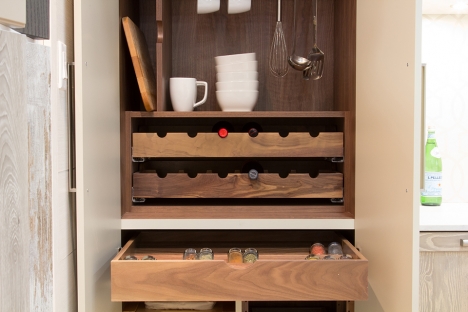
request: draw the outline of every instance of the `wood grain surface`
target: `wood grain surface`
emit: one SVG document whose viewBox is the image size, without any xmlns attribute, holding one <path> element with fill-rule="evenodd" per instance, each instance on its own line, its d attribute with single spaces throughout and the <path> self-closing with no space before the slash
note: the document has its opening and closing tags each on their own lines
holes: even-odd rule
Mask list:
<svg viewBox="0 0 468 312">
<path fill-rule="evenodd" d="M 152 111 L 156 110 L 156 85 L 155 74 L 152 67 L 147 44 L 144 35 L 133 22 L 129 17 L 123 17 L 122 20 L 123 26 L 134 68 L 141 94 L 144 106 L 147 111 Z"/>
<path fill-rule="evenodd" d="M 468 247 L 460 247 L 460 239 L 468 239 L 468 232 L 422 232 L 420 235 L 420 281 L 419 285 L 420 307 L 420 312 L 452 311 L 457 312 L 468 311 Z"/>
<path fill-rule="evenodd" d="M 119 301 L 175 301 L 179 300 L 190 301 L 206 301 L 307 300 L 365 300 L 367 296 L 367 259 L 323 261 L 292 260 L 293 256 L 287 252 L 295 249 L 278 249 L 271 255 L 268 250 L 260 253 L 259 261 L 252 264 L 233 265 L 222 260 L 202 261 L 167 260 L 163 259 L 154 261 L 134 261 L 118 260 L 135 244 L 131 239 L 111 263 L 111 286 L 112 300 Z M 308 252 L 305 248 L 301 257 Z M 267 259 L 262 261 L 262 255 Z"/>
<path fill-rule="evenodd" d="M 30 295 L 30 289 L 34 289 L 34 283 L 30 285 L 30 239 L 32 232 L 30 225 L 28 201 L 29 197 L 28 172 L 28 123 L 26 71 L 25 53 L 26 43 L 24 36 L 0 30 L 0 234 L 1 238 L 0 243 L 0 295 L 0 311 L 32 311 Z"/>
<path fill-rule="evenodd" d="M 308 174 L 291 174 L 285 178 L 281 178 L 278 174 L 260 173 L 256 180 L 251 180 L 247 173 L 229 174 L 224 178 L 219 177 L 217 173 L 198 174 L 194 179 L 185 174 L 168 174 L 161 179 L 156 173 L 133 173 L 133 196 L 144 198 L 343 198 L 343 175 L 339 173 L 323 173 L 312 179 Z"/>
<path fill-rule="evenodd" d="M 53 297 L 53 266 L 52 262 L 53 256 L 52 213 L 52 166 L 51 121 L 51 92 L 49 78 L 51 74 L 50 53 L 50 47 L 37 44 L 27 43 L 25 52 L 27 93 L 28 121 L 28 148 L 29 180 L 29 225 L 31 232 L 29 243 L 30 252 L 29 257 L 30 268 L 29 273 L 31 289 L 35 289 L 31 294 L 31 309 L 35 311 L 52 311 L 54 306 Z"/>
<path fill-rule="evenodd" d="M 291 133 L 286 137 L 282 137 L 277 133 L 261 133 L 256 137 L 251 137 L 245 133 L 231 133 L 224 139 L 220 138 L 217 133 L 198 133 L 193 139 L 184 133 L 169 133 L 163 138 L 153 133 L 133 133 L 133 157 L 291 157 L 295 158 L 302 157 L 343 157 L 343 133 L 328 133 L 324 132 L 315 137 L 311 137 L 310 133 Z"/>
<path fill-rule="evenodd" d="M 277 78 L 270 74 L 268 63 L 271 42 L 275 29 L 277 17 L 277 0 L 252 1 L 251 11 L 240 14 L 227 14 L 227 1 L 221 1 L 220 11 L 210 14 L 197 14 L 196 1 L 176 0 L 157 0 L 157 20 L 163 22 L 164 32 L 163 42 L 157 44 L 158 109 L 171 110 L 167 81 L 171 77 L 192 77 L 208 82 L 210 87 L 207 103 L 196 109 L 203 111 L 220 111 L 215 92 L 216 74 L 214 60 L 214 56 L 240 53 L 255 52 L 258 63 L 259 80 L 260 82 L 258 103 L 254 109 L 258 111 L 287 111 L 334 110 L 334 76 L 341 74 L 340 69 L 335 70 L 335 54 L 347 51 L 346 42 L 340 46 L 341 50 L 335 48 L 335 1 L 321 1 L 319 7 L 318 44 L 325 53 L 324 77 L 316 81 L 305 81 L 300 71 L 291 70 L 285 78 Z M 312 22 L 313 2 L 303 0 L 297 2 L 297 53 L 301 55 L 307 55 L 313 45 Z M 291 51 L 293 39 L 293 0 L 284 0 L 282 10 L 283 28 L 285 35 L 288 51 Z M 346 28 L 348 19 L 344 19 L 341 27 Z"/>
<path fill-rule="evenodd" d="M 285 205 L 273 204 L 254 205 L 249 203 L 233 205 L 231 201 L 223 199 L 224 202 L 214 204 L 192 203 L 184 205 L 180 203 L 164 203 L 140 205 L 131 205 L 129 210 L 122 215 L 122 219 L 321 219 L 325 218 L 332 219 L 350 219 L 355 217 L 345 210 L 345 206 L 341 205 L 302 204 L 294 204 L 290 203 Z"/>
</svg>

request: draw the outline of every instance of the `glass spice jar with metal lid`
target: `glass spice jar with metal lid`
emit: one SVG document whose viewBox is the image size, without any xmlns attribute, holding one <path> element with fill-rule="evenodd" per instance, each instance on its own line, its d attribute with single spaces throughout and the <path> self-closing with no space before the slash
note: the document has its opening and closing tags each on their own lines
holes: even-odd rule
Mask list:
<svg viewBox="0 0 468 312">
<path fill-rule="evenodd" d="M 243 263 L 243 256 L 242 252 L 240 248 L 232 248 L 229 250 L 228 257 L 228 262 L 231 263 Z"/>
<path fill-rule="evenodd" d="M 185 250 L 183 258 L 185 260 L 197 260 L 198 258 L 196 250 L 192 248 L 189 248 Z"/>
<path fill-rule="evenodd" d="M 343 254 L 342 246 L 338 243 L 337 242 L 333 242 L 328 245 L 328 254 L 341 255 Z"/>
<path fill-rule="evenodd" d="M 243 262 L 246 263 L 253 263 L 258 260 L 258 251 L 254 248 L 248 248 L 244 251 L 243 258 Z"/>
<path fill-rule="evenodd" d="M 156 260 L 156 258 L 151 255 L 147 255 L 141 258 L 143 259 L 140 260 Z"/>
<path fill-rule="evenodd" d="M 198 260 L 213 260 L 214 256 L 214 255 L 213 251 L 209 248 L 202 248 L 199 253 L 198 256 Z"/>
<path fill-rule="evenodd" d="M 132 255 L 128 255 L 124 257 L 124 260 L 138 260 L 138 258 L 136 256 Z"/>
</svg>

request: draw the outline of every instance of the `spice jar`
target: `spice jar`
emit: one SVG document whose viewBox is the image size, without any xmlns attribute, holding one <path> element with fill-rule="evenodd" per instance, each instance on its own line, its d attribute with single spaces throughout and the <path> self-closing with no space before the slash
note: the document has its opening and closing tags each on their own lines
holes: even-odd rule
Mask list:
<svg viewBox="0 0 468 312">
<path fill-rule="evenodd" d="M 198 260 L 213 260 L 214 254 L 213 256 L 213 251 L 209 248 L 202 248 L 199 253 L 198 256 Z"/>
<path fill-rule="evenodd" d="M 140 260 L 156 260 L 155 257 L 154 257 L 151 255 L 147 255 L 145 256 Z"/>
<path fill-rule="evenodd" d="M 243 258 L 243 262 L 246 263 L 254 263 L 258 258 L 258 251 L 254 248 L 247 248 L 244 253 Z"/>
<path fill-rule="evenodd" d="M 136 256 L 132 255 L 128 255 L 123 259 L 126 260 L 138 260 L 138 258 Z"/>
<path fill-rule="evenodd" d="M 322 255 L 326 254 L 324 245 L 320 243 L 314 243 L 310 248 L 310 254 L 315 255 Z"/>
<path fill-rule="evenodd" d="M 323 260 L 335 260 L 335 257 L 332 255 L 325 255 L 327 256 L 323 257 Z"/>
<path fill-rule="evenodd" d="M 229 251 L 228 258 L 228 262 L 231 263 L 242 263 L 243 261 L 243 257 L 241 249 L 237 248 L 231 248 Z"/>
<path fill-rule="evenodd" d="M 192 248 L 189 248 L 185 250 L 183 259 L 186 260 L 197 260 L 197 254 L 196 250 Z"/>
<path fill-rule="evenodd" d="M 341 255 L 340 259 L 343 260 L 350 260 L 354 258 L 350 255 L 348 254 L 344 254 L 342 255 Z"/>
<path fill-rule="evenodd" d="M 328 254 L 331 254 L 342 255 L 343 253 L 341 245 L 336 242 L 333 242 L 329 244 L 328 249 Z"/>
</svg>

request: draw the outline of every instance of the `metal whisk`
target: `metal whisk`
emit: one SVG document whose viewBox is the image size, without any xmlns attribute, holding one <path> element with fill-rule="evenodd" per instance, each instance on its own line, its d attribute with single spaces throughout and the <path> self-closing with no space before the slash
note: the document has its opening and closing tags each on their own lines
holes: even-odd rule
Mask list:
<svg viewBox="0 0 468 312">
<path fill-rule="evenodd" d="M 279 77 L 284 77 L 287 73 L 289 68 L 287 59 L 288 55 L 285 38 L 284 36 L 281 19 L 281 0 L 278 0 L 278 19 L 276 25 L 276 27 L 271 46 L 269 63 L 270 69 L 274 76 Z"/>
</svg>

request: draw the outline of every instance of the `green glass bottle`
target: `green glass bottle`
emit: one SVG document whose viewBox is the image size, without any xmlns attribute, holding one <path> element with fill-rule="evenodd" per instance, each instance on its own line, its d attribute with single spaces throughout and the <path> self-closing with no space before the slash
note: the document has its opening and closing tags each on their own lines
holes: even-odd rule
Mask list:
<svg viewBox="0 0 468 312">
<path fill-rule="evenodd" d="M 425 147 L 424 168 L 424 188 L 421 193 L 421 204 L 428 206 L 440 206 L 442 202 L 442 162 L 440 152 L 437 146 L 434 128 L 429 127 L 427 139 Z"/>
</svg>

